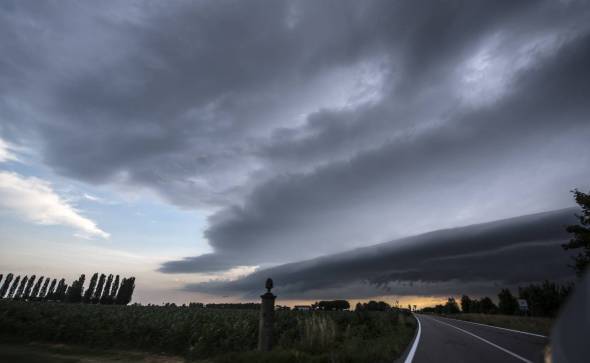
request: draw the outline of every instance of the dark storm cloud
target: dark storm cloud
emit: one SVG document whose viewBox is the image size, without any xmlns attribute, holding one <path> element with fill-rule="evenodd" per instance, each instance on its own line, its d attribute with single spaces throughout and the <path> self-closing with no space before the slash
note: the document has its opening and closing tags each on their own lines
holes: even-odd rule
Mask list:
<svg viewBox="0 0 590 363">
<path fill-rule="evenodd" d="M 542 280 L 548 277 L 558 280 L 571 278 L 573 274 L 568 265 L 568 254 L 559 246 L 569 238 L 563 226 L 576 222 L 575 209 L 566 209 L 465 227 L 438 231 L 337 254 L 262 270 L 234 281 L 216 281 L 187 285 L 186 290 L 226 295 L 229 294 L 252 298 L 259 294 L 267 277 L 274 278 L 276 294 L 284 299 L 319 298 L 364 298 L 388 294 L 399 295 L 438 295 L 464 293 L 487 294 L 497 292 L 498 286 L 509 286 Z"/>
<path fill-rule="evenodd" d="M 226 255 L 225 264 L 218 269 L 226 269 L 227 261 L 235 259 L 234 265 L 254 265 L 307 258 L 353 246 L 361 239 L 379 241 L 368 232 L 357 233 L 359 224 L 368 230 L 411 233 L 404 225 L 417 226 L 420 231 L 443 227 L 437 222 L 453 220 L 446 213 L 461 213 L 456 207 L 457 200 L 471 200 L 471 207 L 496 216 L 506 212 L 507 203 L 513 206 L 531 202 L 528 195 L 530 186 L 519 182 L 550 166 L 557 172 L 565 159 L 578 165 L 572 176 L 559 175 L 556 182 L 544 175 L 548 190 L 562 178 L 588 177 L 588 155 L 576 155 L 579 150 L 563 149 L 563 142 L 571 142 L 582 150 L 588 150 L 583 144 L 590 133 L 588 125 L 590 87 L 586 81 L 590 76 L 590 72 L 585 65 L 590 61 L 590 36 L 586 35 L 559 49 L 558 56 L 546 60 L 541 68 L 516 76 L 510 96 L 487 107 L 457 113 L 443 124 L 408 139 L 395 141 L 342 162 L 336 162 L 307 174 L 293 174 L 275 178 L 258 186 L 241 207 L 228 208 L 214 216 L 206 234 L 217 255 Z M 205 271 L 211 270 L 210 255 L 164 264 L 163 271 Z M 543 195 L 545 199 L 536 201 L 533 210 L 549 209 L 557 200 L 557 195 Z M 489 194 L 493 183 L 503 185 L 502 195 Z M 426 220 L 429 224 L 421 226 L 415 218 Z M 398 208 L 397 213 L 389 214 L 391 208 Z M 535 160 L 542 165 L 531 164 Z"/>
<path fill-rule="evenodd" d="M 589 165 L 588 85 L 590 56 L 588 15 L 590 7 L 584 1 L 460 2 L 374 1 L 211 1 L 166 3 L 112 2 L 63 4 L 9 1 L 0 5 L 0 136 L 16 144 L 37 145 L 47 165 L 63 175 L 94 184 L 108 184 L 153 190 L 170 203 L 211 213 L 206 236 L 214 252 L 164 264 L 164 272 L 218 271 L 241 265 L 269 265 L 318 256 L 440 228 L 451 227 L 571 205 L 568 189 L 588 187 Z"/>
</svg>

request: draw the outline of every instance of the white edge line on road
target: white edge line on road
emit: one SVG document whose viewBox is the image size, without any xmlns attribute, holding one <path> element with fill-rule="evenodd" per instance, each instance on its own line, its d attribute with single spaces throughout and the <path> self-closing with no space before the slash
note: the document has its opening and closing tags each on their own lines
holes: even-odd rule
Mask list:
<svg viewBox="0 0 590 363">
<path fill-rule="evenodd" d="M 413 315 L 416 320 L 418 324 L 418 330 L 411 349 L 406 358 L 404 362 L 405 363 L 411 363 L 415 354 L 418 344 L 420 338 L 421 330 L 421 326 L 420 322 L 418 318 L 414 313 Z"/>
<path fill-rule="evenodd" d="M 539 337 L 544 338 L 548 338 L 548 337 L 544 335 L 538 334 L 522 331 L 511 329 L 495 326 L 486 324 L 478 323 L 470 321 L 445 317 L 441 317 L 441 318 L 451 320 L 463 322 L 482 326 L 487 327 L 504 330 L 523 334 Z"/>
<path fill-rule="evenodd" d="M 508 350 L 489 341 L 481 337 L 470 332 L 460 328 L 453 325 L 437 319 L 432 317 L 432 321 L 433 319 L 439 323 L 444 324 L 461 331 L 476 338 L 497 348 L 503 351 L 524 362 L 529 363 L 533 363 L 532 361 L 528 360 L 517 354 Z"/>
</svg>

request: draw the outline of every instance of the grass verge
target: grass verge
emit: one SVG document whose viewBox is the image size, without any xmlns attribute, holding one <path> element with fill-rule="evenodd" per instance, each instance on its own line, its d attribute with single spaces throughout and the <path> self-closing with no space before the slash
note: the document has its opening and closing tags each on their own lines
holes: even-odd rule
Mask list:
<svg viewBox="0 0 590 363">
<path fill-rule="evenodd" d="M 445 317 L 473 322 L 483 324 L 516 330 L 549 336 L 554 320 L 550 318 L 534 317 L 521 316 L 501 315 L 479 314 L 469 314 L 464 314 L 442 315 Z"/>
</svg>

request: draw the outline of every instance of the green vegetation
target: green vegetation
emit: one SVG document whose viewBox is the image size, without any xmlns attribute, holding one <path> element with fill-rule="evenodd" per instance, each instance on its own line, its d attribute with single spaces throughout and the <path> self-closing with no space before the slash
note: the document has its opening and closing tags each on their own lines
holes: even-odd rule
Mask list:
<svg viewBox="0 0 590 363">
<path fill-rule="evenodd" d="M 573 268 L 578 276 L 582 276 L 587 268 L 590 264 L 590 193 L 584 193 L 577 190 L 572 190 L 576 203 L 582 208 L 582 213 L 578 215 L 579 223 L 578 225 L 569 225 L 566 230 L 574 236 L 568 243 L 563 245 L 563 248 L 567 250 L 572 249 L 577 250 L 581 249 L 577 256 L 573 258 L 574 262 Z"/>
<path fill-rule="evenodd" d="M 84 347 L 137 351 L 181 355 L 192 361 L 227 362 L 378 362 L 391 361 L 401 354 L 413 337 L 416 323 L 409 313 L 395 309 L 384 312 L 356 312 L 322 311 L 309 312 L 277 311 L 275 330 L 276 349 L 269 353 L 256 352 L 259 312 L 254 310 L 209 309 L 196 307 L 116 305 L 65 304 L 0 300 L 0 339 L 12 337 L 24 342 L 64 343 Z"/>
<path fill-rule="evenodd" d="M 554 320 L 550 318 L 519 316 L 480 314 L 467 313 L 463 314 L 445 315 L 450 318 L 469 321 L 488 325 L 523 331 L 533 333 L 540 334 L 548 336 L 550 332 Z"/>
</svg>

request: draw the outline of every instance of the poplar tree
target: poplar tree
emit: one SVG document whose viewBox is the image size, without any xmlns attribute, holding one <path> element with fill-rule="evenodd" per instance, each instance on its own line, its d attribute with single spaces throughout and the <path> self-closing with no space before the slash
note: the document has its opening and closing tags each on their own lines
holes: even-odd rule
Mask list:
<svg viewBox="0 0 590 363">
<path fill-rule="evenodd" d="M 111 299 L 113 302 L 115 298 L 119 287 L 119 275 L 116 275 L 112 288 L 110 293 L 111 297 Z"/>
<path fill-rule="evenodd" d="M 11 273 L 9 273 L 6 277 L 2 286 L 0 289 L 0 298 L 3 298 L 6 294 L 8 290 L 13 278 L 13 274 Z"/>
<path fill-rule="evenodd" d="M 58 281 L 54 278 L 51 282 L 49 289 L 47 293 L 44 298 L 46 299 L 44 300 L 55 300 L 55 291 L 57 282 Z"/>
<path fill-rule="evenodd" d="M 18 275 L 15 279 L 10 289 L 8 296 L 8 298 L 13 298 L 18 285 L 19 285 L 20 279 L 20 275 Z"/>
<path fill-rule="evenodd" d="M 106 276 L 105 274 L 101 274 L 98 282 L 97 287 L 95 291 L 92 299 L 92 303 L 97 304 L 95 303 L 99 303 L 100 299 L 101 298 L 104 285 Z"/>
<path fill-rule="evenodd" d="M 135 287 L 135 277 L 131 277 L 128 281 L 128 289 L 126 299 L 125 305 L 131 302 Z"/>
<path fill-rule="evenodd" d="M 68 288 L 69 288 L 68 284 L 65 284 L 65 282 L 58 296 L 59 301 L 64 302 L 66 301 L 66 293 Z"/>
<path fill-rule="evenodd" d="M 92 299 L 93 294 L 97 284 L 98 277 L 98 273 L 94 273 L 91 279 L 88 287 L 84 294 L 83 301 L 85 303 L 90 303 Z"/>
<path fill-rule="evenodd" d="M 85 279 L 85 275 L 83 273 L 79 278 L 78 280 L 74 281 L 70 287 L 68 288 L 66 296 L 66 301 L 69 302 L 74 303 L 78 303 L 82 301 L 83 284 L 84 284 Z"/>
<path fill-rule="evenodd" d="M 124 278 L 119 289 L 116 300 L 116 304 L 123 305 L 127 305 L 131 301 L 133 293 L 135 286 L 134 282 L 136 277 L 131 277 L 129 278 Z"/>
<path fill-rule="evenodd" d="M 36 275 L 32 275 L 29 279 L 22 297 L 24 299 L 28 299 L 34 284 L 36 277 Z"/>
<path fill-rule="evenodd" d="M 60 301 L 64 301 L 65 299 L 65 294 L 67 289 L 67 285 L 65 283 L 65 279 L 62 278 L 58 283 L 55 292 L 54 296 L 54 300 Z"/>
<path fill-rule="evenodd" d="M 51 278 L 47 277 L 42 287 L 38 297 L 40 298 L 38 299 L 43 299 L 46 297 L 48 285 L 50 281 L 50 279 Z"/>
<path fill-rule="evenodd" d="M 18 288 L 14 297 L 15 299 L 19 299 L 23 294 L 25 287 L 28 281 L 28 276 L 26 275 L 21 281 L 21 282 Z"/>
<path fill-rule="evenodd" d="M 44 276 L 41 276 L 37 281 L 33 288 L 33 289 L 30 296 L 31 299 L 36 299 L 44 279 Z"/>
<path fill-rule="evenodd" d="M 119 287 L 117 295 L 115 299 L 115 303 L 118 305 L 121 305 L 123 300 L 123 296 L 125 295 L 125 291 L 127 283 L 127 279 L 125 278 L 123 278 Z"/>
<path fill-rule="evenodd" d="M 112 302 L 110 298 L 111 287 L 113 280 L 113 275 L 109 274 L 101 297 L 100 299 L 100 303 L 103 304 L 111 304 Z"/>
</svg>

